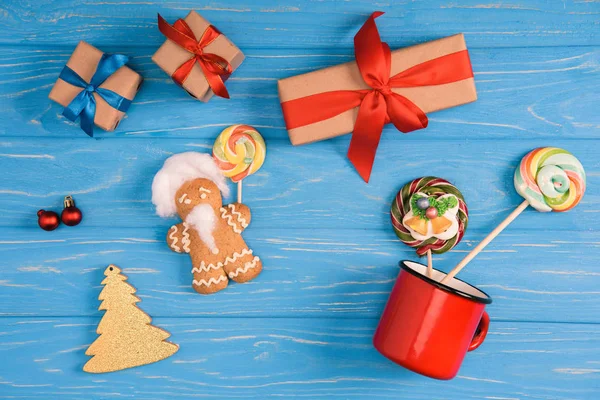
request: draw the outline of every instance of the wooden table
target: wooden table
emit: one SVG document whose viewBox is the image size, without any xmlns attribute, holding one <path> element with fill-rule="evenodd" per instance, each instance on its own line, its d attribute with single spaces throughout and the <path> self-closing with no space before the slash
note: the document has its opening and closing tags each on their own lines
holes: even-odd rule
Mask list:
<svg viewBox="0 0 600 400">
<path fill-rule="evenodd" d="M 103 2 L 5 0 L 0 6 L 0 226 L 0 398 L 75 399 L 257 398 L 524 399 L 600 399 L 600 242 L 599 219 L 600 135 L 600 3 L 593 1 L 402 1 L 375 5 L 367 1 L 162 1 Z M 582 162 L 588 171 L 588 191 L 582 203 L 570 213 L 543 214 L 528 209 L 460 275 L 493 296 L 491 330 L 483 346 L 468 355 L 457 378 L 447 383 L 424 378 L 395 365 L 375 352 L 370 340 L 398 270 L 398 259 L 417 259 L 415 252 L 398 242 L 390 226 L 388 213 L 394 193 L 410 179 L 433 174 L 452 181 L 464 192 L 470 211 L 469 231 L 455 251 L 434 257 L 436 266 L 448 270 L 522 200 L 513 189 L 512 174 L 522 156 L 532 148 L 550 145 L 570 149 Z M 276 80 L 353 59 L 352 37 L 368 15 L 377 8 L 387 12 L 378 22 L 383 39 L 394 49 L 464 31 L 474 67 L 479 99 L 476 103 L 432 114 L 429 129 L 405 135 L 386 127 L 370 184 L 363 183 L 345 158 L 349 137 L 293 148 L 287 137 L 277 97 Z M 169 252 L 163 237 L 173 221 L 157 218 L 150 201 L 151 179 L 168 155 L 184 151 L 209 152 L 219 130 L 238 122 L 258 127 L 268 143 L 268 156 L 263 168 L 244 183 L 244 201 L 253 209 L 253 222 L 244 235 L 266 266 L 259 279 L 206 298 L 190 288 L 189 259 Z M 105 375 L 84 374 L 85 348 L 96 338 L 101 273 L 110 262 L 122 267 L 143 300 L 139 305 L 154 318 L 154 323 L 169 330 L 181 351 L 161 363 Z M 87 41 L 105 51 L 131 55 L 131 64 L 146 80 L 126 118 L 115 132 L 98 131 L 91 140 L 46 96 L 79 39 Z M 149 59 L 163 39 L 156 27 L 157 11 L 172 22 L 194 7 L 243 49 L 247 60 L 227 83 L 232 100 L 214 99 L 205 105 L 189 98 Z M 42 208 L 60 211 L 66 194 L 72 194 L 85 216 L 82 225 L 44 233 L 37 225 L 36 211 Z"/>
</svg>

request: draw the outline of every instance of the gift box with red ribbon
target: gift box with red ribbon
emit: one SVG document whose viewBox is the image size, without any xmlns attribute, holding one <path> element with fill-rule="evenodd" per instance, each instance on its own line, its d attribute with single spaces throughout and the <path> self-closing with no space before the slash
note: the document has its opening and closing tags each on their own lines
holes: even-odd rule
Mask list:
<svg viewBox="0 0 600 400">
<path fill-rule="evenodd" d="M 229 94 L 225 86 L 225 82 L 232 72 L 236 70 L 244 59 L 244 54 L 222 33 L 196 12 L 192 10 L 184 19 L 179 19 L 172 26 L 158 14 L 158 27 L 167 39 L 153 56 L 152 60 L 193 97 L 206 103 L 213 95 L 229 99 Z"/>
<path fill-rule="evenodd" d="M 347 156 L 362 178 L 368 182 L 384 125 L 391 122 L 398 130 L 405 133 L 427 127 L 428 119 L 425 114 L 475 101 L 477 97 L 471 64 L 463 35 L 460 34 L 393 51 L 381 40 L 374 20 L 383 12 L 374 12 L 354 37 L 355 61 L 280 80 L 277 85 L 285 122 L 292 145 L 299 145 L 327 139 L 353 132 Z"/>
</svg>

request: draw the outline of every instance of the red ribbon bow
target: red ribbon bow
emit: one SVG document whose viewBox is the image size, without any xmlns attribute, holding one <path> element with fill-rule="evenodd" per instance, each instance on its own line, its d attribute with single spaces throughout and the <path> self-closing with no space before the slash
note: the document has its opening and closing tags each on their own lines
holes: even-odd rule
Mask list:
<svg viewBox="0 0 600 400">
<path fill-rule="evenodd" d="M 473 77 L 470 61 L 467 50 L 449 54 L 414 66 L 391 77 L 391 52 L 387 43 L 382 42 L 374 20 L 384 12 L 374 12 L 355 36 L 354 41 L 356 62 L 364 82 L 373 89 L 361 90 L 342 90 L 319 93 L 281 103 L 287 130 L 293 129 L 331 118 L 355 107 L 359 109 L 348 152 L 348 157 L 362 178 L 368 183 L 384 124 L 391 123 L 400 131 L 406 133 L 427 127 L 428 119 L 424 112 L 407 98 L 391 91 L 392 88 L 402 88 L 446 84 Z"/>
<path fill-rule="evenodd" d="M 178 85 L 182 86 L 192 70 L 193 66 L 197 62 L 202 70 L 212 91 L 218 96 L 229 99 L 229 95 L 224 82 L 232 72 L 231 64 L 225 59 L 218 55 L 204 52 L 205 47 L 214 41 L 222 33 L 210 24 L 203 33 L 199 41 L 197 40 L 193 32 L 187 23 L 182 19 L 178 19 L 172 27 L 163 17 L 158 14 L 158 26 L 161 33 L 193 55 L 190 59 L 179 66 L 176 71 L 172 74 L 172 78 Z"/>
</svg>

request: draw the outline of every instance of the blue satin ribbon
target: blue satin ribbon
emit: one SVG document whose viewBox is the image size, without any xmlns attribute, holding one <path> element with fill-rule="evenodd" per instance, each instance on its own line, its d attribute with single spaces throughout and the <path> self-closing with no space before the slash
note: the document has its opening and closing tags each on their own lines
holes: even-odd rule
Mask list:
<svg viewBox="0 0 600 400">
<path fill-rule="evenodd" d="M 103 54 L 98 64 L 96 71 L 91 79 L 89 84 L 74 71 L 66 65 L 61 72 L 59 78 L 71 85 L 84 88 L 70 103 L 63 111 L 63 115 L 74 123 L 79 116 L 81 129 L 87 133 L 90 137 L 93 137 L 93 127 L 96 110 L 96 102 L 93 93 L 96 93 L 112 107 L 125 113 L 131 104 L 130 100 L 110 90 L 99 87 L 106 79 L 127 63 L 129 58 L 123 55 L 117 55 Z"/>
</svg>

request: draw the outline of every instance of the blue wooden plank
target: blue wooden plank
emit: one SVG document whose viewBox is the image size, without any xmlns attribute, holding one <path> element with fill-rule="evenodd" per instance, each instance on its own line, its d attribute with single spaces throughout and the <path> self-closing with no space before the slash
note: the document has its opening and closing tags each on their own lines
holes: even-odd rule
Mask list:
<svg viewBox="0 0 600 400">
<path fill-rule="evenodd" d="M 276 2 L 244 0 L 232 0 L 168 2 L 153 0 L 141 2 L 127 2 L 116 0 L 83 3 L 76 0 L 64 0 L 59 2 L 6 0 L 2 4 L 0 43 L 33 45 L 62 43 L 73 44 L 82 39 L 101 44 L 157 45 L 163 40 L 156 27 L 156 13 L 159 12 L 171 21 L 184 16 L 190 8 L 197 9 L 242 48 L 285 47 L 319 47 L 326 48 L 351 47 L 353 35 L 371 12 L 379 10 L 388 12 L 379 23 L 385 39 L 393 46 L 412 44 L 465 31 L 472 46 L 485 47 L 569 45 L 599 45 L 600 39 L 597 23 L 600 8 L 596 2 L 571 0 L 560 1 L 530 0 L 490 3 L 473 0 L 452 1 L 448 0 L 412 1 L 399 1 L 375 4 L 369 0 L 338 1 L 334 0 L 304 2 L 296 0 L 281 0 Z"/>
<path fill-rule="evenodd" d="M 302 2 L 228 1 L 140 2 L 6 1 L 0 7 L 0 198 L 0 398 L 45 398 L 86 399 L 128 397 L 151 399 L 195 397 L 236 398 L 300 397 L 323 398 L 597 399 L 600 392 L 598 341 L 599 292 L 597 207 L 598 199 L 598 67 L 600 59 L 599 3 L 592 1 L 562 1 L 526 0 L 496 3 L 438 0 L 374 5 L 368 0 Z M 581 206 L 566 214 L 525 213 L 460 275 L 493 295 L 491 332 L 484 346 L 468 356 L 457 380 L 438 383 L 412 374 L 381 358 L 370 345 L 371 335 L 397 272 L 396 260 L 417 257 L 392 234 L 387 215 L 392 195 L 403 183 L 419 175 L 436 174 L 453 180 L 464 192 L 471 210 L 470 231 L 455 251 L 435 258 L 436 265 L 449 269 L 520 201 L 512 187 L 512 173 L 521 156 L 532 147 L 555 144 L 572 150 L 587 167 L 589 190 Z M 370 186 L 361 182 L 345 159 L 348 137 L 299 148 L 289 146 L 277 98 L 275 80 L 352 59 L 352 36 L 375 6 L 388 13 L 378 21 L 384 39 L 394 48 L 465 31 L 476 75 L 479 100 L 473 104 L 432 114 L 429 130 L 403 135 L 386 128 Z M 169 252 L 162 240 L 171 221 L 155 218 L 148 198 L 151 176 L 169 154 L 187 150 L 208 151 L 221 127 L 240 122 L 257 125 L 267 139 L 270 153 L 262 170 L 245 183 L 245 198 L 255 215 L 245 237 L 266 262 L 260 279 L 205 298 L 189 288 L 189 258 Z M 77 40 L 85 39 L 107 51 L 128 53 L 146 81 L 129 115 L 116 132 L 97 135 L 107 140 L 90 140 L 58 114 L 62 111 L 46 97 Z M 141 306 L 172 334 L 182 350 L 169 360 L 138 369 L 100 376 L 83 374 L 84 349 L 95 337 L 101 268 L 112 261 L 124 267 L 143 300 Z M 198 9 L 243 48 L 249 58 L 227 83 L 234 97 L 228 102 L 217 98 L 204 105 L 187 98 L 149 59 L 163 39 L 154 25 L 157 11 L 172 21 L 191 8 Z M 72 191 L 86 216 L 82 226 L 46 233 L 35 226 L 35 212 L 40 208 L 60 208 L 62 196 Z"/>
<path fill-rule="evenodd" d="M 595 110 L 600 83 L 597 78 L 600 52 L 598 47 L 559 48 L 512 48 L 471 50 L 479 98 L 475 103 L 431 114 L 428 130 L 401 135 L 388 126 L 385 132 L 386 140 L 421 140 L 429 142 L 433 139 L 486 139 L 597 138 L 600 130 L 600 116 Z M 219 130 L 231 124 L 240 122 L 255 125 L 267 139 L 287 139 L 277 93 L 276 80 L 348 61 L 352 58 L 352 51 L 336 49 L 332 56 L 331 49 L 310 50 L 292 49 L 255 49 L 249 52 L 243 66 L 226 82 L 233 97 L 230 101 L 216 98 L 205 104 L 192 99 L 172 82 L 150 59 L 151 50 L 147 48 L 120 48 L 111 46 L 102 49 L 111 52 L 121 51 L 133 57 L 131 65 L 145 77 L 145 81 L 128 115 L 115 132 L 95 132 L 99 138 L 130 136 L 162 137 L 214 138 Z M 0 136 L 44 136 L 87 139 L 85 135 L 72 123 L 61 116 L 62 108 L 48 99 L 47 95 L 72 51 L 72 47 L 49 47 L 33 52 L 26 48 L 9 46 L 0 53 L 0 98 L 4 105 L 0 110 Z"/>
<path fill-rule="evenodd" d="M 171 252 L 164 241 L 167 226 L 154 228 L 62 228 L 50 234 L 37 229 L 11 229 L 0 234 L 0 315 L 74 316 L 95 315 L 103 270 L 112 263 L 122 267 L 144 300 L 144 307 L 152 316 L 259 317 L 348 318 L 355 317 L 378 319 L 399 270 L 396 263 L 401 259 L 418 260 L 414 251 L 398 241 L 391 230 L 317 230 L 255 229 L 251 226 L 244 233 L 247 242 L 264 261 L 264 271 L 255 281 L 242 285 L 232 283 L 225 291 L 209 296 L 199 296 L 191 287 L 191 263 L 189 257 Z M 495 301 L 488 309 L 493 320 L 581 322 L 600 322 L 600 255 L 598 251 L 600 233 L 568 231 L 558 235 L 556 231 L 538 231 L 526 233 L 505 233 L 498 238 L 461 273 L 460 277 L 488 292 Z M 435 266 L 449 271 L 484 235 L 470 232 L 453 252 L 434 256 Z"/>
<path fill-rule="evenodd" d="M 502 322 L 493 323 L 485 343 L 467 356 L 458 377 L 452 382 L 436 381 L 419 376 L 395 365 L 378 354 L 371 345 L 371 337 L 377 321 L 357 319 L 339 320 L 317 319 L 185 319 L 157 318 L 152 322 L 171 331 L 171 340 L 180 345 L 180 351 L 170 358 L 155 364 L 109 374 L 97 375 L 87 374 L 80 370 L 89 357 L 84 356 L 85 347 L 94 340 L 98 318 L 52 318 L 36 319 L 0 318 L 0 330 L 3 334 L 0 350 L 3 359 L 12 361 L 0 363 L 0 396 L 6 398 L 48 399 L 90 399 L 123 398 L 157 399 L 198 397 L 235 399 L 240 398 L 262 399 L 276 397 L 323 399 L 340 398 L 443 399 L 500 399 L 595 400 L 600 390 L 599 367 L 600 352 L 596 344 L 600 329 L 598 325 L 579 325 Z"/>
<path fill-rule="evenodd" d="M 253 210 L 253 226 L 258 229 L 285 226 L 289 228 L 381 229 L 389 226 L 389 209 L 396 192 L 406 183 L 415 178 L 427 175 L 441 176 L 453 182 L 464 193 L 470 212 L 469 230 L 491 231 L 522 200 L 513 187 L 514 170 L 525 153 L 538 146 L 552 145 L 569 149 L 581 160 L 588 173 L 588 190 L 583 200 L 575 210 L 565 213 L 539 213 L 529 209 L 510 226 L 509 230 L 526 229 L 535 232 L 542 230 L 596 230 L 598 209 L 600 186 L 598 147 L 595 141 L 559 140 L 548 141 L 534 140 L 505 141 L 481 140 L 469 142 L 433 140 L 427 143 L 410 139 L 390 141 L 384 133 L 370 184 L 364 183 L 347 160 L 348 137 L 293 148 L 287 141 L 275 140 L 267 141 L 267 157 L 262 169 L 245 180 L 244 200 Z M 150 201 L 150 186 L 155 173 L 170 154 L 186 151 L 211 151 L 213 140 L 165 139 L 120 139 L 90 140 L 40 139 L 34 141 L 13 139 L 2 142 L 0 149 L 0 169 L 11 172 L 0 177 L 0 226 L 36 227 L 36 213 L 38 209 L 60 207 L 64 195 L 72 193 L 85 213 L 84 225 L 94 227 L 120 226 L 129 227 L 154 227 L 173 223 L 158 218 Z"/>
</svg>

